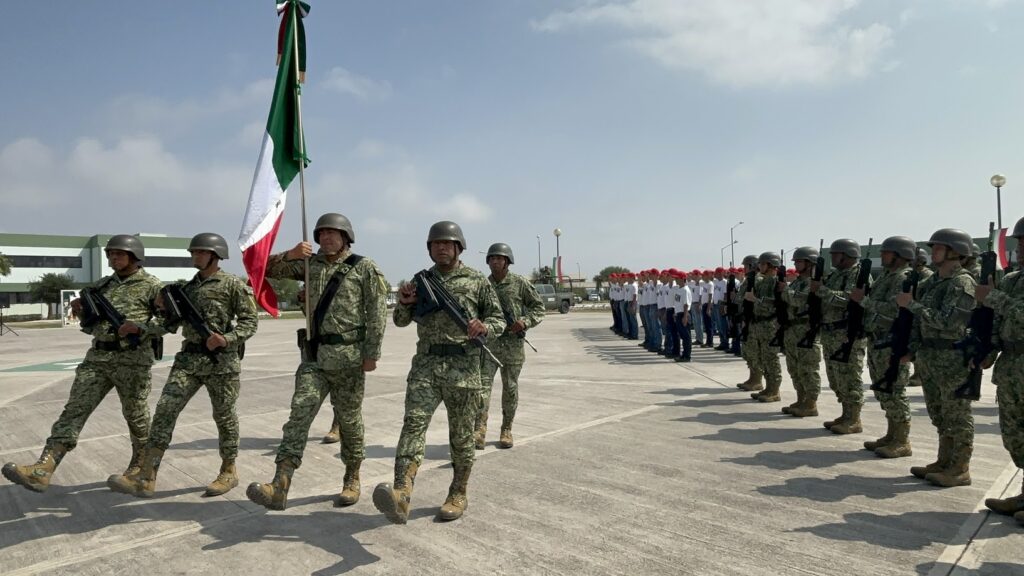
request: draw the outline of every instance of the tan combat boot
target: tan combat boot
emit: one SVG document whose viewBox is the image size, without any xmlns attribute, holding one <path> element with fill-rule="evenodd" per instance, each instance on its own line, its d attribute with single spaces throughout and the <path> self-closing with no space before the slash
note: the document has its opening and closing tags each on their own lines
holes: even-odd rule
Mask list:
<svg viewBox="0 0 1024 576">
<path fill-rule="evenodd" d="M 885 435 L 873 441 L 869 440 L 864 442 L 863 445 L 866 450 L 873 451 L 888 445 L 893 441 L 893 434 L 895 423 L 891 420 L 887 418 L 887 431 Z"/>
<path fill-rule="evenodd" d="M 454 520 L 460 518 L 468 507 L 467 485 L 472 466 L 460 467 L 455 468 L 453 480 L 450 486 L 448 495 L 439 512 L 439 518 L 446 521 Z"/>
<path fill-rule="evenodd" d="M 952 450 L 953 442 L 952 438 L 947 436 L 940 436 L 939 441 L 938 452 L 936 461 L 925 466 L 919 466 L 911 467 L 910 472 L 916 477 L 923 479 L 929 474 L 941 471 L 949 465 Z"/>
<path fill-rule="evenodd" d="M 474 434 L 474 439 L 475 449 L 482 450 L 486 447 L 486 437 L 488 412 L 485 410 L 478 413 L 476 418 Z"/>
<path fill-rule="evenodd" d="M 132 444 L 132 455 L 129 464 L 124 473 L 124 476 L 137 475 L 141 470 L 145 446 L 141 444 L 134 442 Z"/>
<path fill-rule="evenodd" d="M 792 414 L 792 411 L 800 406 L 805 402 L 806 396 L 805 392 L 801 388 L 796 388 L 797 400 L 793 403 L 789 405 L 782 408 L 781 410 L 783 414 Z"/>
<path fill-rule="evenodd" d="M 1016 513 L 1024 514 L 1024 481 L 1022 481 L 1022 487 L 1020 495 L 1015 496 L 1004 499 L 990 498 L 985 500 L 985 506 L 991 510 L 1000 514 L 1011 515 L 1016 518 Z M 1023 516 L 1020 520 L 1024 520 Z"/>
<path fill-rule="evenodd" d="M 164 451 L 151 447 L 143 450 L 141 470 L 137 475 L 111 475 L 107 481 L 107 486 L 113 491 L 143 498 L 149 498 L 154 497 L 157 474 Z"/>
<path fill-rule="evenodd" d="M 818 416 L 817 402 L 817 394 L 805 393 L 805 398 L 803 403 L 790 410 L 792 416 L 801 418 Z"/>
<path fill-rule="evenodd" d="M 226 493 L 238 485 L 238 481 L 234 459 L 224 459 L 222 463 L 219 473 L 215 480 L 208 485 L 204 494 L 205 497 L 218 496 Z"/>
<path fill-rule="evenodd" d="M 383 513 L 389 521 L 395 524 L 406 524 L 408 517 L 415 477 L 419 464 L 412 462 L 396 461 L 395 480 L 394 489 L 389 483 L 380 483 L 375 487 L 372 498 L 376 509 Z"/>
<path fill-rule="evenodd" d="M 751 370 L 748 379 L 744 382 L 737 385 L 741 390 L 750 391 L 761 391 L 764 387 L 762 381 L 762 376 L 761 371 Z"/>
<path fill-rule="evenodd" d="M 769 382 L 765 390 L 758 394 L 752 394 L 752 398 L 760 402 L 764 403 L 777 402 L 781 401 L 780 391 L 781 381 Z"/>
<path fill-rule="evenodd" d="M 973 450 L 972 444 L 955 444 L 951 454 L 949 466 L 941 471 L 931 473 L 926 475 L 925 479 L 936 486 L 945 487 L 968 486 L 972 482 L 969 470 L 970 461 Z"/>
<path fill-rule="evenodd" d="M 896 458 L 912 456 L 912 448 L 909 439 L 910 425 L 910 421 L 904 422 L 897 422 L 893 424 L 892 440 L 887 445 L 880 447 L 875 450 L 876 455 L 883 458 Z"/>
<path fill-rule="evenodd" d="M 844 422 L 838 423 L 830 427 L 830 431 L 835 434 L 849 434 L 862 432 L 862 423 L 860 417 L 862 406 L 857 404 L 850 404 L 849 411 L 849 419 Z"/>
<path fill-rule="evenodd" d="M 511 425 L 507 426 L 503 425 L 500 432 L 500 436 L 498 444 L 498 447 L 504 449 L 513 448 L 513 438 L 511 430 Z"/>
<path fill-rule="evenodd" d="M 340 423 L 336 416 L 332 422 L 331 430 L 322 439 L 322 443 L 329 444 L 337 443 L 341 441 Z"/>
<path fill-rule="evenodd" d="M 253 483 L 248 486 L 246 494 L 251 501 L 270 510 L 284 510 L 287 505 L 287 496 L 294 471 L 298 467 L 293 459 L 285 458 L 278 462 L 274 479 L 269 483 Z"/>
<path fill-rule="evenodd" d="M 849 411 L 849 407 L 847 403 L 842 403 L 842 414 L 836 419 L 824 422 L 823 424 L 826 429 L 831 429 L 833 426 L 841 424 L 845 422 L 849 419 L 850 415 Z"/>
<path fill-rule="evenodd" d="M 343 483 L 343 487 L 336 504 L 337 507 L 341 507 L 350 506 L 358 502 L 361 494 L 360 473 L 361 460 L 356 460 L 350 465 L 346 464 L 346 468 Z"/>
<path fill-rule="evenodd" d="M 2 469 L 2 475 L 10 481 L 36 492 L 44 492 L 48 487 L 53 474 L 67 451 L 60 442 L 44 448 L 36 464 L 25 466 L 20 466 L 13 463 L 6 463 Z"/>
</svg>

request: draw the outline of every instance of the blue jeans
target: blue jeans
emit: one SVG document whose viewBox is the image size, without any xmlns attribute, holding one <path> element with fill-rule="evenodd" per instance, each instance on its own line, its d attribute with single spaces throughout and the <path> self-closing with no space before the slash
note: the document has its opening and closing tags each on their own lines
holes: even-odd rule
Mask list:
<svg viewBox="0 0 1024 576">
<path fill-rule="evenodd" d="M 648 305 L 647 308 L 650 333 L 649 343 L 648 347 L 655 350 L 661 349 L 662 339 L 662 326 L 658 316 L 658 310 L 657 305 Z"/>
<path fill-rule="evenodd" d="M 622 303 L 622 312 L 624 319 L 624 331 L 626 336 L 631 339 L 638 339 L 639 329 L 637 315 L 635 310 L 631 312 L 629 309 L 630 302 L 624 300 Z"/>
<path fill-rule="evenodd" d="M 729 341 L 727 317 L 722 313 L 719 305 L 714 305 L 712 312 L 713 320 L 717 328 L 722 348 L 727 349 L 729 348 Z"/>
<path fill-rule="evenodd" d="M 692 347 L 691 324 L 683 325 L 683 313 L 679 313 L 675 315 L 676 326 L 682 343 L 682 354 L 680 354 L 680 358 L 690 358 Z M 693 314 L 690 315 L 692 320 Z"/>
<path fill-rule="evenodd" d="M 698 344 L 703 344 L 703 314 L 700 308 L 700 304 L 694 304 L 690 310 L 690 327 L 694 332 L 693 336 L 694 336 Z"/>
<path fill-rule="evenodd" d="M 676 324 L 674 308 L 667 308 L 665 310 L 666 320 L 666 329 L 665 352 L 671 356 L 678 356 L 680 352 L 680 346 L 679 331 Z"/>
</svg>

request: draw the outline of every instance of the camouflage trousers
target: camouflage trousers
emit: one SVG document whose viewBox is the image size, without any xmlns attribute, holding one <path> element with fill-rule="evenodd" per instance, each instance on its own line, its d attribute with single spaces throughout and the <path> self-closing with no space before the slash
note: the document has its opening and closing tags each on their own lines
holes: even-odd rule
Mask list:
<svg viewBox="0 0 1024 576">
<path fill-rule="evenodd" d="M 334 416 L 339 422 L 342 437 L 340 451 L 342 461 L 347 465 L 353 465 L 365 459 L 364 428 L 361 410 L 364 396 L 365 375 L 360 365 L 351 365 L 342 370 L 323 370 L 316 362 L 302 362 L 297 369 L 289 419 L 284 425 L 282 441 L 278 448 L 276 462 L 291 458 L 299 467 L 308 439 L 309 430 L 325 399 L 329 395 L 334 411 Z"/>
<path fill-rule="evenodd" d="M 522 363 L 512 363 L 502 360 L 503 365 L 500 370 L 502 389 L 502 408 L 503 422 L 511 423 L 514 419 L 518 404 L 518 378 L 523 367 Z M 497 364 L 487 358 L 482 362 L 479 412 L 485 414 L 489 412 L 490 400 L 495 376 L 499 369 Z"/>
<path fill-rule="evenodd" d="M 810 327 L 806 324 L 793 324 L 787 329 L 784 338 L 784 348 L 787 371 L 797 392 L 803 392 L 808 399 L 816 400 L 820 394 L 821 384 L 820 372 L 821 348 L 816 341 L 811 348 L 802 348 L 797 345 L 807 332 Z"/>
<path fill-rule="evenodd" d="M 755 364 L 753 360 L 753 328 L 748 331 L 748 341 L 743 341 L 741 337 L 738 337 L 734 340 L 741 343 L 740 350 L 740 354 L 747 365 L 750 375 L 760 377 L 761 373 L 762 375 L 760 366 Z M 692 323 L 690 327 L 692 328 Z"/>
<path fill-rule="evenodd" d="M 960 351 L 923 348 L 916 353 L 916 368 L 921 372 L 923 389 L 927 410 L 932 423 L 938 431 L 939 435 L 953 438 L 957 444 L 973 445 L 974 425 L 970 401 L 953 397 L 954 390 L 965 381 L 969 372 L 963 361 Z"/>
<path fill-rule="evenodd" d="M 846 339 L 846 329 L 837 330 L 822 330 L 821 335 L 822 353 L 826 361 L 826 375 L 830 389 L 836 394 L 839 403 L 863 406 L 864 400 L 862 374 L 864 366 L 867 344 L 866 339 L 862 338 L 855 341 L 851 350 L 850 361 L 846 363 L 830 360 L 830 356 L 841 348 Z"/>
<path fill-rule="evenodd" d="M 775 334 L 777 326 L 776 320 L 770 321 L 754 322 L 750 327 L 748 338 L 743 350 L 754 373 L 762 373 L 769 389 L 776 389 L 781 383 L 782 378 L 780 361 L 778 356 L 779 348 L 768 346 Z"/>
<path fill-rule="evenodd" d="M 121 403 L 122 413 L 127 423 L 133 448 L 141 448 L 149 440 L 149 411 L 147 401 L 151 386 L 150 365 L 125 365 L 112 362 L 97 362 L 86 360 L 77 367 L 75 380 L 72 385 L 68 400 L 58 420 L 53 424 L 47 447 L 59 442 L 69 451 L 76 447 L 79 435 L 86 421 L 111 389 L 116 390 Z"/>
<path fill-rule="evenodd" d="M 997 399 L 999 410 L 999 420 L 1003 444 L 1017 467 L 1024 468 L 1024 354 L 1016 354 L 1010 355 L 1003 353 L 999 357 L 994 368 L 992 380 L 997 386 Z"/>
<path fill-rule="evenodd" d="M 457 356 L 437 356 L 418 352 L 414 357 L 407 381 L 403 425 L 396 450 L 396 476 L 404 471 L 410 463 L 421 464 L 425 450 L 425 435 L 431 419 L 438 406 L 443 402 L 447 411 L 449 432 L 449 444 L 453 465 L 457 468 L 471 467 L 474 460 L 474 446 L 473 435 L 476 415 L 479 407 L 480 381 L 480 358 L 476 353 Z"/>
<path fill-rule="evenodd" d="M 906 390 L 909 380 L 909 368 L 907 364 L 901 364 L 897 373 L 897 380 L 893 385 L 893 393 L 874 392 L 875 398 L 879 401 L 888 421 L 899 423 L 909 422 L 911 418 L 911 412 Z M 872 347 L 867 352 L 867 357 L 869 372 L 872 382 L 880 380 L 888 369 L 891 352 L 891 348 L 876 350 Z"/>
<path fill-rule="evenodd" d="M 170 444 L 177 418 L 190 400 L 205 385 L 213 410 L 213 418 L 218 430 L 219 454 L 223 460 L 235 459 L 238 453 L 239 437 L 239 427 L 235 406 L 240 390 L 239 373 L 230 373 L 197 375 L 182 367 L 176 359 L 164 386 L 154 414 L 150 434 L 149 446 L 165 451 Z"/>
</svg>

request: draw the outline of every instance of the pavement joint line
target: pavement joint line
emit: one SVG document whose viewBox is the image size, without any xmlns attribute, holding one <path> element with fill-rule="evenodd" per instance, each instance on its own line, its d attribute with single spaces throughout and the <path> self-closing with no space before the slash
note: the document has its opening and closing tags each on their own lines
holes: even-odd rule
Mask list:
<svg viewBox="0 0 1024 576">
<path fill-rule="evenodd" d="M 1002 471 L 974 508 L 974 513 L 962 525 L 957 533 L 937 559 L 927 576 L 949 576 L 959 573 L 962 569 L 961 564 L 967 561 L 977 563 L 981 556 L 981 551 L 988 539 L 983 537 L 993 529 L 986 527 L 986 522 L 993 513 L 983 504 L 987 498 L 999 497 L 1005 494 L 1014 482 L 1019 468 L 1011 461 Z"/>
</svg>

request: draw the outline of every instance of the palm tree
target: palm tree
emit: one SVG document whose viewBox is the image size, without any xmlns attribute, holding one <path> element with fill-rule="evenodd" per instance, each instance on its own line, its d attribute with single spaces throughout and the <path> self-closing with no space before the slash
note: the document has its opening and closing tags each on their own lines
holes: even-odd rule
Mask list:
<svg viewBox="0 0 1024 576">
<path fill-rule="evenodd" d="M 12 266 L 10 259 L 1 253 L 0 254 L 0 276 L 9 276 L 11 272 Z"/>
</svg>

